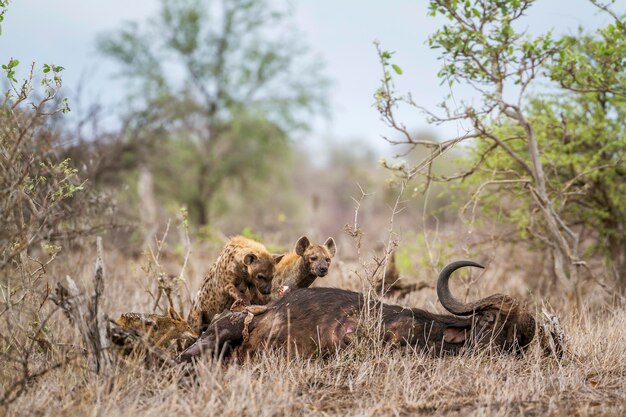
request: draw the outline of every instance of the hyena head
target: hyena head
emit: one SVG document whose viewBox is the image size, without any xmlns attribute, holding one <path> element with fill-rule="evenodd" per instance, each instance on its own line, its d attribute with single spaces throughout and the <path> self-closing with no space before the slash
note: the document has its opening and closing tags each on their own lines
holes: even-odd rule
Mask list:
<svg viewBox="0 0 626 417">
<path fill-rule="evenodd" d="M 303 258 L 305 266 L 310 274 L 320 277 L 327 275 L 331 263 L 331 259 L 336 255 L 336 247 L 334 239 L 330 236 L 323 245 L 316 244 L 312 244 L 306 236 L 303 236 L 296 242 L 295 253 Z"/>
<path fill-rule="evenodd" d="M 152 333 L 154 338 L 160 343 L 165 343 L 170 340 L 193 340 L 199 336 L 191 327 L 188 323 L 174 308 L 170 307 L 168 310 L 168 314 L 163 316 L 159 315 L 154 315 L 151 317 L 154 322 Z"/>
<path fill-rule="evenodd" d="M 275 265 L 283 258 L 283 254 L 278 255 L 265 252 L 249 251 L 244 255 L 243 264 L 245 265 L 249 279 L 249 284 L 252 284 L 261 294 L 266 295 L 271 294 L 273 275 L 274 277 Z"/>
</svg>

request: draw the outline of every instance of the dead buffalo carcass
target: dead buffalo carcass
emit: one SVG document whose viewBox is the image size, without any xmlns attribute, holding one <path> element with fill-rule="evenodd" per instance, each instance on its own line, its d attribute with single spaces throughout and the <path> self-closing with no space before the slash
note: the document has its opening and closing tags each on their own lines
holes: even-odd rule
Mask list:
<svg viewBox="0 0 626 417">
<path fill-rule="evenodd" d="M 522 353 L 533 339 L 535 330 L 535 319 L 515 300 L 506 295 L 496 294 L 472 303 L 464 304 L 453 297 L 448 286 L 449 277 L 457 269 L 467 266 L 483 267 L 473 261 L 457 261 L 446 266 L 440 273 L 437 284 L 437 294 L 442 305 L 455 316 L 434 314 L 417 308 L 407 308 L 368 300 L 363 294 L 335 288 L 309 288 L 295 289 L 268 305 L 267 311 L 252 318 L 251 314 L 226 312 L 216 317 L 199 339 L 180 356 L 181 360 L 188 360 L 204 352 L 210 354 L 229 352 L 236 348 L 238 355 L 252 354 L 270 346 L 279 347 L 302 356 L 334 351 L 347 345 L 357 336 L 357 331 L 364 321 L 364 311 L 368 311 L 379 320 L 380 337 L 383 342 L 401 345 L 409 345 L 437 355 L 458 353 L 461 349 L 472 344 L 479 347 L 492 346 L 508 352 Z"/>
</svg>

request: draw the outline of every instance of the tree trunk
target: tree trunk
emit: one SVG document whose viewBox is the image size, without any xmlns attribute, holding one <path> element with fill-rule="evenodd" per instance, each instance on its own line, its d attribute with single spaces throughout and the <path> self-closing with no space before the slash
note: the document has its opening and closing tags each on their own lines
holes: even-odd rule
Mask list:
<svg viewBox="0 0 626 417">
<path fill-rule="evenodd" d="M 204 226 L 208 224 L 207 208 L 204 200 L 200 195 L 194 199 L 193 204 L 194 210 L 196 213 L 196 217 L 198 226 Z"/>
<path fill-rule="evenodd" d="M 203 161 L 201 161 L 198 175 L 197 184 L 196 196 L 193 203 L 196 213 L 198 224 L 199 226 L 203 226 L 207 225 L 209 221 L 208 214 L 208 207 L 209 199 L 206 198 L 207 191 L 206 188 L 206 181 L 209 171 L 207 164 Z"/>
<path fill-rule="evenodd" d="M 551 236 L 551 240 L 555 247 L 553 252 L 555 272 L 560 282 L 564 284 L 570 296 L 575 297 L 578 309 L 582 306 L 579 291 L 579 269 L 578 236 L 566 224 L 556 211 L 548 194 L 544 170 L 541 160 L 539 145 L 532 126 L 519 110 L 514 116 L 525 130 L 527 135 L 527 144 L 532 163 L 532 172 L 535 188 L 533 192 L 535 199 L 541 210 Z"/>
<path fill-rule="evenodd" d="M 610 258 L 607 266 L 620 292 L 622 293 L 626 292 L 626 239 L 611 236 L 609 239 L 610 251 Z"/>
</svg>

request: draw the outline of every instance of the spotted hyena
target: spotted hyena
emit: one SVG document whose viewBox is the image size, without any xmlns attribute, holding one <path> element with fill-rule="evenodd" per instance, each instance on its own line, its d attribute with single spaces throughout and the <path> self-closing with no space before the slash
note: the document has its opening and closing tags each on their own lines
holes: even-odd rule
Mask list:
<svg viewBox="0 0 626 417">
<path fill-rule="evenodd" d="M 264 296 L 257 292 L 253 295 L 252 300 L 253 304 L 265 304 L 270 301 L 271 297 L 276 298 L 282 296 L 288 290 L 298 288 L 306 288 L 312 285 L 317 278 L 326 276 L 329 270 L 332 258 L 336 255 L 336 245 L 334 239 L 330 236 L 322 245 L 311 242 L 306 236 L 302 236 L 297 241 L 293 251 L 287 253 L 277 266 L 272 285 L 272 297 Z"/>
<path fill-rule="evenodd" d="M 241 236 L 237 236 L 230 239 L 215 262 L 208 271 L 201 287 L 195 298 L 193 305 L 188 317 L 188 321 L 192 328 L 200 330 L 202 323 L 208 323 L 214 315 L 228 309 L 235 311 L 240 310 L 250 303 L 249 293 L 256 291 L 264 295 L 270 294 L 276 265 L 282 259 L 283 255 L 273 255 L 269 253 L 263 244 Z"/>
<path fill-rule="evenodd" d="M 170 307 L 167 315 L 136 313 L 123 313 L 116 322 L 120 327 L 146 333 L 156 346 L 165 347 L 171 340 L 190 341 L 195 339 L 198 335 L 191 327 L 188 323 L 174 308 Z"/>
</svg>

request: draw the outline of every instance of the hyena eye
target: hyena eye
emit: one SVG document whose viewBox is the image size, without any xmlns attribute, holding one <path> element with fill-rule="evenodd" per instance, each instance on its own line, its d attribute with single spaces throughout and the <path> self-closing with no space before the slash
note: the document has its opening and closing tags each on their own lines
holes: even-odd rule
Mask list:
<svg viewBox="0 0 626 417">
<path fill-rule="evenodd" d="M 330 258 L 326 258 L 325 260 L 326 262 L 330 262 Z"/>
<path fill-rule="evenodd" d="M 317 256 L 313 256 L 310 258 L 311 261 L 315 261 L 319 258 Z"/>
</svg>

